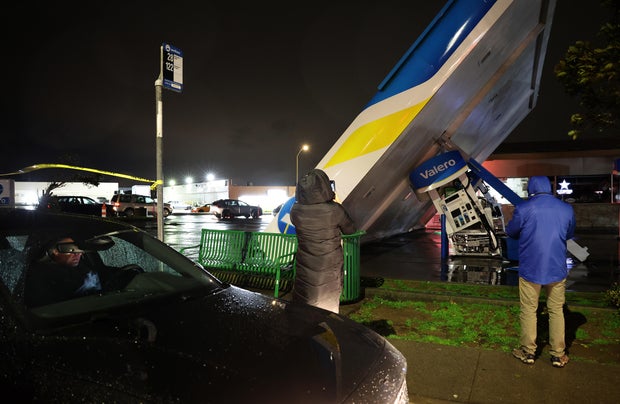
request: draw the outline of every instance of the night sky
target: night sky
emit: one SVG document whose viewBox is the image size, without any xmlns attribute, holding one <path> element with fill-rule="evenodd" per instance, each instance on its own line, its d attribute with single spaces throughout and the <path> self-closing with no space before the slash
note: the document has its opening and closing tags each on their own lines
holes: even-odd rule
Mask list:
<svg viewBox="0 0 620 404">
<path fill-rule="evenodd" d="M 159 73 L 159 48 L 164 41 L 184 51 L 184 93 L 163 90 L 163 164 L 165 181 L 191 176 L 199 182 L 208 171 L 239 185 L 290 185 L 294 184 L 296 155 L 302 144 L 309 143 L 310 151 L 299 155 L 300 173 L 314 167 L 375 93 L 377 86 L 444 5 L 439 1 L 315 1 L 282 8 L 287 3 L 202 1 L 156 2 L 99 2 L 98 6 L 72 7 L 59 2 L 26 3 L 7 7 L 5 14 L 2 74 L 4 88 L 0 113 L 1 150 L 0 173 L 12 172 L 33 164 L 48 163 L 69 164 L 156 179 L 155 81 Z M 568 119 L 574 107 L 553 75 L 553 67 L 576 39 L 593 39 L 605 17 L 599 2 L 558 0 L 536 108 L 505 142 L 510 144 L 544 139 L 568 142 Z M 31 175 L 14 177 L 18 181 L 40 179 Z"/>
</svg>

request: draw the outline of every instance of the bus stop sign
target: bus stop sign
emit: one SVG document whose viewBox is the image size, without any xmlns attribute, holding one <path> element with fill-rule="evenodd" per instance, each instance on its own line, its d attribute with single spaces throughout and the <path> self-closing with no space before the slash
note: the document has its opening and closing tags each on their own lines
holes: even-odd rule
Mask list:
<svg viewBox="0 0 620 404">
<path fill-rule="evenodd" d="M 178 92 L 182 92 L 183 86 L 183 56 L 181 50 L 167 43 L 163 43 L 162 67 L 163 75 L 163 87 Z"/>
</svg>

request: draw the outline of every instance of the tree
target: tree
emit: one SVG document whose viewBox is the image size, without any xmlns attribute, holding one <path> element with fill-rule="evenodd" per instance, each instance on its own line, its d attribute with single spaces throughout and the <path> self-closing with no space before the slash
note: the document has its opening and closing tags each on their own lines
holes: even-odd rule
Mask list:
<svg viewBox="0 0 620 404">
<path fill-rule="evenodd" d="M 54 190 L 63 187 L 67 182 L 62 182 L 52 181 L 46 188 L 39 199 L 38 209 L 50 209 L 59 210 L 54 201 L 52 197 Z"/>
<path fill-rule="evenodd" d="M 555 75 L 563 86 L 568 95 L 576 98 L 579 106 L 582 110 L 571 115 L 570 121 L 572 129 L 567 134 L 575 140 L 580 134 L 607 133 L 617 133 L 620 126 L 620 0 L 601 0 L 602 5 L 610 9 L 609 20 L 601 26 L 597 35 L 598 41 L 596 46 L 587 41 L 578 41 L 569 47 L 564 58 L 554 68 Z"/>
<path fill-rule="evenodd" d="M 58 208 L 55 203 L 53 198 L 55 190 L 64 186 L 69 182 L 81 182 L 88 186 L 99 186 L 102 177 L 98 174 L 92 174 L 90 175 L 75 175 L 73 178 L 66 181 L 62 180 L 50 182 L 41 195 L 38 206 L 41 209 L 50 209 L 57 210 Z"/>
</svg>

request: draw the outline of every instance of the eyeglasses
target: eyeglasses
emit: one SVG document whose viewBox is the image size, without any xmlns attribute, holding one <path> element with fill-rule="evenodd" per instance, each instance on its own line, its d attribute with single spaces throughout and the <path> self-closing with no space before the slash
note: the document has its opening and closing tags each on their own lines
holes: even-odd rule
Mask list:
<svg viewBox="0 0 620 404">
<path fill-rule="evenodd" d="M 83 254 L 83 251 L 64 251 L 58 250 L 58 253 L 64 255 L 79 255 Z"/>
<path fill-rule="evenodd" d="M 71 242 L 66 242 L 68 243 L 59 243 L 56 245 L 56 249 L 57 249 L 59 253 L 66 254 L 82 254 L 84 251 L 78 247 L 75 243 Z"/>
</svg>

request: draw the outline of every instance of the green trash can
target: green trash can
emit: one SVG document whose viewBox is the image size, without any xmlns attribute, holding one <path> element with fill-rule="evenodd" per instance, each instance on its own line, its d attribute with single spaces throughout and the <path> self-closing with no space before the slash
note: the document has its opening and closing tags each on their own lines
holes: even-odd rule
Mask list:
<svg viewBox="0 0 620 404">
<path fill-rule="evenodd" d="M 360 231 L 353 234 L 342 236 L 343 244 L 344 265 L 343 268 L 344 272 L 343 281 L 343 290 L 340 299 L 340 303 L 351 303 L 359 300 L 361 296 L 360 275 L 360 240 L 365 231 Z"/>
</svg>

